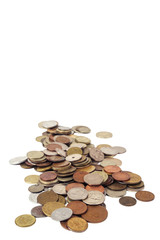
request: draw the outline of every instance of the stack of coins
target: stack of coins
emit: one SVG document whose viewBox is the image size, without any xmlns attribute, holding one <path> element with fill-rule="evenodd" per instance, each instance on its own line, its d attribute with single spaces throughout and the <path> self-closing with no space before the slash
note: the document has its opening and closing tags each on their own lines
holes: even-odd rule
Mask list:
<svg viewBox="0 0 160 240">
<path fill-rule="evenodd" d="M 16 218 L 15 222 L 18 226 L 25 227 L 33 225 L 36 221 L 36 218 L 47 217 L 60 222 L 61 226 L 68 230 L 79 232 L 85 231 L 88 227 L 88 223 L 99 223 L 103 221 L 107 218 L 108 214 L 105 204 L 105 197 L 119 198 L 119 204 L 126 206 L 134 206 L 137 202 L 136 198 L 141 201 L 152 201 L 154 198 L 154 194 L 148 191 L 143 191 L 144 187 L 144 183 L 139 174 L 128 171 L 122 171 L 122 161 L 114 156 L 127 152 L 124 147 L 116 146 L 111 146 L 107 144 L 100 144 L 96 146 L 92 144 L 90 139 L 83 135 L 78 136 L 74 133 L 87 134 L 91 132 L 90 128 L 81 125 L 70 128 L 59 125 L 57 121 L 51 120 L 38 123 L 39 128 L 45 129 L 41 136 L 36 137 L 36 141 L 40 142 L 44 148 L 42 151 L 30 151 L 24 156 L 11 159 L 9 164 L 18 165 L 25 169 L 33 168 L 40 174 L 36 175 L 29 175 L 24 178 L 25 182 L 31 184 L 28 189 L 30 193 L 29 198 L 32 202 L 40 204 L 31 210 L 31 214 L 25 214 Z M 97 138 L 108 138 L 112 137 L 112 133 L 104 131 L 96 133 Z M 135 198 L 126 195 L 128 191 L 136 191 Z"/>
</svg>

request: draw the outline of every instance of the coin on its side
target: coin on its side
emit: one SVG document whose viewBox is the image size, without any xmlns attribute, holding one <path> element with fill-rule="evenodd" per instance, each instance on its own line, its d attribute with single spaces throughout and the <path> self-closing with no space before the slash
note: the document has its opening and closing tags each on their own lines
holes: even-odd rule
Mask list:
<svg viewBox="0 0 160 240">
<path fill-rule="evenodd" d="M 120 197 L 125 195 L 126 193 L 126 189 L 118 191 L 111 190 L 107 188 L 105 188 L 106 194 L 111 197 Z"/>
<path fill-rule="evenodd" d="M 71 217 L 67 222 L 67 227 L 71 230 L 75 232 L 81 232 L 85 231 L 88 227 L 88 225 L 87 221 L 80 217 Z"/>
<path fill-rule="evenodd" d="M 36 222 L 36 218 L 33 216 L 29 214 L 25 214 L 18 216 L 15 220 L 15 224 L 20 227 L 27 227 L 32 225 Z"/>
<path fill-rule="evenodd" d="M 137 199 L 141 201 L 148 202 L 154 200 L 155 196 L 152 192 L 146 191 L 138 191 L 135 195 Z"/>
<path fill-rule="evenodd" d="M 73 213 L 71 209 L 67 207 L 62 207 L 64 208 L 59 208 L 53 211 L 51 215 L 51 217 L 53 220 L 60 221 L 64 221 L 68 219 L 72 216 L 72 212 Z"/>
<path fill-rule="evenodd" d="M 125 197 L 122 197 L 119 199 L 119 203 L 122 205 L 127 206 L 131 206 L 135 205 L 137 201 L 136 200 L 135 198 L 127 196 L 123 196 Z"/>
</svg>

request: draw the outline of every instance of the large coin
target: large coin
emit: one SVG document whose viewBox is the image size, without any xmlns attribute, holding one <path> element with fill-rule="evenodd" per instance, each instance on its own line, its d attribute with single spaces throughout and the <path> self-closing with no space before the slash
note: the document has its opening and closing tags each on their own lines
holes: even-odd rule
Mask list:
<svg viewBox="0 0 160 240">
<path fill-rule="evenodd" d="M 87 221 L 82 218 L 78 217 L 74 217 L 70 218 L 67 222 L 67 227 L 71 230 L 75 232 L 81 232 L 85 231 L 88 227 L 88 225 Z"/>
<path fill-rule="evenodd" d="M 36 218 L 33 216 L 29 214 L 26 214 L 18 216 L 15 220 L 15 224 L 20 227 L 27 227 L 32 225 L 36 222 Z"/>
<path fill-rule="evenodd" d="M 101 176 L 97 173 L 93 172 L 94 173 L 90 173 L 84 176 L 84 179 L 85 183 L 89 184 L 90 185 L 100 185 L 103 181 L 103 177 Z"/>
<path fill-rule="evenodd" d="M 91 148 L 89 154 L 92 159 L 98 162 L 100 162 L 104 160 L 104 155 L 102 151 L 96 148 Z"/>
<path fill-rule="evenodd" d="M 99 191 L 90 191 L 88 192 L 88 196 L 87 198 L 83 200 L 83 202 L 89 205 L 97 205 L 101 204 L 105 201 L 105 197 L 104 194 Z"/>
<path fill-rule="evenodd" d="M 87 210 L 87 205 L 84 203 L 80 201 L 70 201 L 72 202 L 68 203 L 67 207 L 71 209 L 72 209 L 73 213 L 73 214 L 78 215 L 80 215 L 86 212 Z"/>
<path fill-rule="evenodd" d="M 39 159 L 43 157 L 44 155 L 45 154 L 41 151 L 31 151 L 27 153 L 27 157 L 30 159 L 33 159 L 31 158 L 36 159 L 38 158 Z"/>
<path fill-rule="evenodd" d="M 62 208 L 66 206 L 62 203 L 58 202 L 46 202 L 42 207 L 42 209 L 43 213 L 47 216 L 51 216 L 52 212 L 57 209 L 60 208 Z"/>
<path fill-rule="evenodd" d="M 155 196 L 152 192 L 146 191 L 138 191 L 135 195 L 138 200 L 146 202 L 154 200 Z"/>
<path fill-rule="evenodd" d="M 43 205 L 44 204 L 48 202 L 53 202 L 58 200 L 58 194 L 57 194 L 51 190 L 49 191 L 43 192 L 39 194 L 37 198 L 37 202 Z"/>
<path fill-rule="evenodd" d="M 66 207 L 61 208 L 57 209 L 52 212 L 51 217 L 53 220 L 60 221 L 64 221 L 68 219 L 72 216 L 72 212 L 73 213 L 71 209 Z"/>
<path fill-rule="evenodd" d="M 67 194 L 70 199 L 73 200 L 81 200 L 86 199 L 88 195 L 88 191 L 86 189 L 79 187 L 77 188 L 71 188 L 68 192 Z"/>
<path fill-rule="evenodd" d="M 82 218 L 84 218 L 87 222 L 94 223 L 99 223 L 103 221 L 107 218 L 108 214 L 108 213 L 105 207 L 98 205 L 100 206 L 88 206 L 88 211 L 87 209 L 86 213 L 82 214 Z"/>
<path fill-rule="evenodd" d="M 13 165 L 21 164 L 22 163 L 26 161 L 27 160 L 27 156 L 19 156 L 21 157 L 17 157 L 9 160 L 9 163 Z"/>
</svg>

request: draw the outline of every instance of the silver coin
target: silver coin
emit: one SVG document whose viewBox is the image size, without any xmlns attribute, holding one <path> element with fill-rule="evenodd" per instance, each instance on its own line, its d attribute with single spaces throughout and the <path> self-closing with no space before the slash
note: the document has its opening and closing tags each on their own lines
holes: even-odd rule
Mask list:
<svg viewBox="0 0 160 240">
<path fill-rule="evenodd" d="M 84 176 L 84 180 L 86 184 L 87 183 L 89 185 L 100 185 L 103 181 L 103 177 L 97 173 L 95 172 L 91 173 L 90 173 Z"/>
<path fill-rule="evenodd" d="M 118 154 L 122 154 L 126 152 L 126 149 L 123 147 L 117 146 L 111 147 L 114 149 L 119 152 L 118 153 Z"/>
<path fill-rule="evenodd" d="M 62 131 L 70 131 L 71 129 L 71 128 L 63 126 L 58 126 L 58 129 Z"/>
<path fill-rule="evenodd" d="M 49 120 L 51 121 L 44 121 L 42 122 L 42 126 L 47 129 L 56 127 L 58 124 L 58 122 L 53 120 Z"/>
<path fill-rule="evenodd" d="M 64 221 L 68 219 L 72 216 L 73 213 L 71 209 L 66 207 L 61 208 L 57 209 L 52 212 L 51 217 L 53 220 L 60 221 Z"/>
<path fill-rule="evenodd" d="M 105 155 L 112 156 L 113 156 L 118 154 L 118 150 L 111 147 L 103 147 L 100 149 Z"/>
<path fill-rule="evenodd" d="M 69 199 L 74 200 L 81 200 L 86 199 L 88 195 L 88 191 L 86 189 L 79 187 L 75 188 L 73 188 L 69 190 L 67 194 L 69 198 Z"/>
<path fill-rule="evenodd" d="M 79 143 L 73 142 L 70 146 L 69 148 L 74 147 L 84 148 L 88 146 L 87 145 L 83 143 Z"/>
<path fill-rule="evenodd" d="M 57 152 L 53 152 L 46 149 L 44 149 L 43 152 L 45 155 L 50 156 L 56 156 L 57 154 Z"/>
<path fill-rule="evenodd" d="M 27 160 L 27 156 L 19 156 L 21 157 L 16 157 L 12 159 L 9 160 L 9 163 L 13 165 L 17 165 L 22 163 L 26 161 Z"/>
<path fill-rule="evenodd" d="M 83 202 L 89 205 L 97 205 L 101 204 L 105 201 L 105 197 L 103 193 L 99 191 L 90 191 L 88 192 L 88 196 L 87 198 L 83 200 Z"/>
<path fill-rule="evenodd" d="M 29 200 L 35 203 L 37 203 L 37 198 L 39 194 L 40 193 L 30 193 L 29 198 Z"/>
<path fill-rule="evenodd" d="M 62 184 L 55 184 L 52 189 L 55 193 L 63 195 L 66 195 L 66 185 Z"/>
<path fill-rule="evenodd" d="M 111 165 L 121 166 L 122 165 L 122 161 L 118 159 L 114 158 L 106 158 L 99 164 L 103 167 Z"/>
<path fill-rule="evenodd" d="M 105 188 L 106 194 L 111 197 L 120 197 L 125 195 L 126 193 L 126 189 L 119 191 L 114 191 L 107 188 Z"/>
</svg>

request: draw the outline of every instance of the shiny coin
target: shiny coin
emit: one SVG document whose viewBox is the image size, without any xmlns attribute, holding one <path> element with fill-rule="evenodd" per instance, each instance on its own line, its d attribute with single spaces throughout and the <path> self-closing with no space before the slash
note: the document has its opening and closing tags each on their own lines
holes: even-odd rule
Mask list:
<svg viewBox="0 0 160 240">
<path fill-rule="evenodd" d="M 100 131 L 102 132 L 97 132 L 96 135 L 96 137 L 101 138 L 111 138 L 112 137 L 112 133 L 104 131 Z"/>
<path fill-rule="evenodd" d="M 88 227 L 88 223 L 82 218 L 78 217 L 74 217 L 70 218 L 67 222 L 67 227 L 71 230 L 75 232 L 81 232 L 85 231 Z"/>
<path fill-rule="evenodd" d="M 32 185 L 27 189 L 32 193 L 38 193 L 43 191 L 44 190 L 44 186 L 41 184 L 35 184 L 37 185 Z"/>
<path fill-rule="evenodd" d="M 114 173 L 122 171 L 120 170 L 122 169 L 118 166 L 114 165 L 111 165 L 104 167 L 105 172 L 110 173 Z"/>
<path fill-rule="evenodd" d="M 43 121 L 42 123 L 42 127 L 47 129 L 57 127 L 58 126 L 58 122 L 53 120 L 49 120 L 51 121 Z"/>
<path fill-rule="evenodd" d="M 9 163 L 13 165 L 21 164 L 22 163 L 26 161 L 27 160 L 27 156 L 19 156 L 21 157 L 17 157 L 9 160 Z"/>
<path fill-rule="evenodd" d="M 71 154 L 67 156 L 66 159 L 67 161 L 72 162 L 80 160 L 82 157 L 82 155 L 80 154 Z"/>
<path fill-rule="evenodd" d="M 79 143 L 90 144 L 91 142 L 92 141 L 88 138 L 83 136 L 77 136 L 75 140 L 75 141 Z"/>
<path fill-rule="evenodd" d="M 83 202 L 89 205 L 97 205 L 101 204 L 105 201 L 105 197 L 104 194 L 99 191 L 90 191 L 88 192 L 88 196 L 87 198 L 83 200 Z"/>
<path fill-rule="evenodd" d="M 36 221 L 35 217 L 29 214 L 26 214 L 18 216 L 15 220 L 15 224 L 20 227 L 27 227 L 33 225 Z"/>
<path fill-rule="evenodd" d="M 101 144 L 97 145 L 98 146 L 95 148 L 100 149 L 103 147 L 112 147 L 110 145 L 106 144 Z"/>
<path fill-rule="evenodd" d="M 37 202 L 43 205 L 44 204 L 48 202 L 54 202 L 58 200 L 58 194 L 57 194 L 51 190 L 49 191 L 43 192 L 39 194 L 37 198 Z"/>
<path fill-rule="evenodd" d="M 90 185 L 100 185 L 103 181 L 103 177 L 101 176 L 97 173 L 93 172 L 94 173 L 90 173 L 84 176 L 84 179 L 85 183 L 89 184 Z"/>
<path fill-rule="evenodd" d="M 138 191 L 135 195 L 138 200 L 146 202 L 154 200 L 155 196 L 152 192 L 146 191 Z"/>
<path fill-rule="evenodd" d="M 55 193 L 63 195 L 67 194 L 66 193 L 66 186 L 63 184 L 57 184 L 55 185 L 54 185 L 52 189 Z"/>
<path fill-rule="evenodd" d="M 104 171 L 95 171 L 95 173 L 96 173 L 103 177 L 103 181 L 102 184 L 107 181 L 108 177 L 108 174 Z"/>
<path fill-rule="evenodd" d="M 78 143 L 74 142 L 69 146 L 71 147 L 75 147 L 82 148 L 82 149 L 86 147 L 87 145 L 83 143 Z"/>
<path fill-rule="evenodd" d="M 88 191 L 86 189 L 79 187 L 75 188 L 71 188 L 68 192 L 67 194 L 70 199 L 73 200 L 81 200 L 86 199 L 88 195 Z"/>
<path fill-rule="evenodd" d="M 111 148 L 113 148 L 119 153 L 117 154 L 122 154 L 126 152 L 126 149 L 123 147 L 117 146 L 115 146 Z"/>
<path fill-rule="evenodd" d="M 119 191 L 114 191 L 107 188 L 105 188 L 106 194 L 111 197 L 120 197 L 125 195 L 126 193 L 126 189 Z"/>
<path fill-rule="evenodd" d="M 115 173 L 113 173 L 112 176 L 115 180 L 120 181 L 126 181 L 130 179 L 130 175 L 127 173 L 123 171 Z"/>
<path fill-rule="evenodd" d="M 73 214 L 78 215 L 80 215 L 86 212 L 87 210 L 87 205 L 84 203 L 80 201 L 70 201 L 72 202 L 68 203 L 67 208 L 70 208 L 73 212 Z"/>
<path fill-rule="evenodd" d="M 122 161 L 118 159 L 114 158 L 106 158 L 99 164 L 104 167 L 111 165 L 121 166 L 122 165 Z"/>
<path fill-rule="evenodd" d="M 24 181 L 27 183 L 31 184 L 35 184 L 39 182 L 39 175 L 29 175 L 25 177 Z"/>
<path fill-rule="evenodd" d="M 76 129 L 77 132 L 81 133 L 86 134 L 91 132 L 91 129 L 85 126 L 77 126 Z"/>
<path fill-rule="evenodd" d="M 42 206 L 37 206 L 33 208 L 32 207 L 31 214 L 31 215 L 37 218 L 45 217 L 47 216 L 43 213 L 42 208 Z"/>
<path fill-rule="evenodd" d="M 96 148 L 91 148 L 89 152 L 90 157 L 95 161 L 100 162 L 104 160 L 104 155 L 102 151 Z"/>
<path fill-rule="evenodd" d="M 84 218 L 87 222 L 94 223 L 99 223 L 103 221 L 107 218 L 108 214 L 108 212 L 105 207 L 101 206 L 88 206 L 88 211 L 87 209 L 86 213 L 82 214 L 82 218 Z"/>
<path fill-rule="evenodd" d="M 73 213 L 71 209 L 66 207 L 61 208 L 57 209 L 52 212 L 51 217 L 53 220 L 60 221 L 64 221 L 68 219 L 72 216 L 72 212 Z"/>
<path fill-rule="evenodd" d="M 135 205 L 137 201 L 136 200 L 135 198 L 126 196 L 125 197 L 121 197 L 119 200 L 119 203 L 122 205 L 127 206 L 131 206 Z"/>
<path fill-rule="evenodd" d="M 51 216 L 52 212 L 57 209 L 60 208 L 62 208 L 66 206 L 62 203 L 58 202 L 46 202 L 42 207 L 42 209 L 43 213 L 47 216 Z"/>
</svg>

